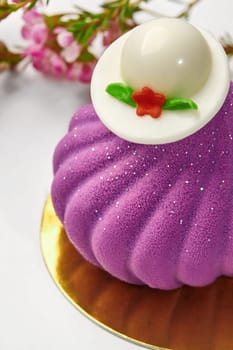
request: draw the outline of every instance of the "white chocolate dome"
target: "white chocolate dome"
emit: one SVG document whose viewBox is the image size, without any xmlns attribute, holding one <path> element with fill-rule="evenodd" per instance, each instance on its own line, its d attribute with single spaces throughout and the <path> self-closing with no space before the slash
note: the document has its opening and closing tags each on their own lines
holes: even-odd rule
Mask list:
<svg viewBox="0 0 233 350">
<path fill-rule="evenodd" d="M 211 55 L 210 50 L 206 41 L 202 34 L 193 26 L 188 22 L 176 19 L 168 19 L 167 18 L 152 21 L 138 27 L 130 33 L 123 47 L 121 57 L 121 66 L 122 76 L 125 82 L 133 88 L 138 90 L 145 86 L 149 87 L 164 94 L 168 97 L 189 97 L 201 89 L 207 80 L 211 69 Z"/>
</svg>

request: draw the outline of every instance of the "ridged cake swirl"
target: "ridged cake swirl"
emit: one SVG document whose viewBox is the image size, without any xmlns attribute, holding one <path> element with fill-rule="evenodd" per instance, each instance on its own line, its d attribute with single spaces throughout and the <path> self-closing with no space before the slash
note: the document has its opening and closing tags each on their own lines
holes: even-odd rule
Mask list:
<svg viewBox="0 0 233 350">
<path fill-rule="evenodd" d="M 172 289 L 183 285 L 200 286 L 208 284 L 221 275 L 233 276 L 233 83 L 231 86 L 227 98 L 221 110 L 207 125 L 198 132 L 189 137 L 174 143 L 163 145 L 143 145 L 127 142 L 114 135 L 102 124 L 91 105 L 84 106 L 73 117 L 70 124 L 69 131 L 57 146 L 54 157 L 54 179 L 52 187 L 52 199 L 57 214 L 64 226 L 69 238 L 78 251 L 90 262 L 104 269 L 117 278 L 135 284 L 145 284 L 153 288 Z"/>
</svg>

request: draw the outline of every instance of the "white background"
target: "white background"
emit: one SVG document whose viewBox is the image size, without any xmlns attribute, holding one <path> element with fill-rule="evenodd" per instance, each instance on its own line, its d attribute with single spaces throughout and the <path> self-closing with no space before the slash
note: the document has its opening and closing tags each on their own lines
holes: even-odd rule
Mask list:
<svg viewBox="0 0 233 350">
<path fill-rule="evenodd" d="M 61 294 L 51 279 L 45 267 L 41 256 L 39 240 L 39 233 L 42 210 L 46 197 L 49 192 L 52 175 L 52 155 L 55 145 L 65 132 L 70 118 L 75 110 L 83 104 L 89 101 L 89 87 L 80 84 L 47 79 L 30 68 L 19 75 L 5 73 L 0 76 L 0 350 L 7 350 L 51 350 L 56 349 L 83 350 L 98 349 L 118 350 L 122 349 L 127 350 L 139 349 L 138 346 L 128 343 L 106 332 L 81 315 Z M 218 37 L 227 32 L 233 34 L 233 2 L 229 0 L 202 0 L 192 12 L 191 21 L 209 30 Z M 0 24 L 0 39 L 5 38 L 11 47 L 24 44 L 19 34 L 21 20 L 17 14 Z M 72 2 L 67 0 L 50 0 L 50 11 L 69 10 Z M 89 8 L 96 8 L 97 1 L 89 1 Z M 154 0 L 150 6 L 160 5 L 164 1 Z M 169 10 L 175 11 L 171 0 Z M 86 2 L 77 0 L 76 3 L 83 4 Z"/>
</svg>

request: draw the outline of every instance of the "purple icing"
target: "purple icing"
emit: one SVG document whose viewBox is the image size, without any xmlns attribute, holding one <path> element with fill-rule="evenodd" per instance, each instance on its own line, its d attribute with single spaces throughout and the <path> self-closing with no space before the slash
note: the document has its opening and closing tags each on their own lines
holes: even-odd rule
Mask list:
<svg viewBox="0 0 233 350">
<path fill-rule="evenodd" d="M 146 284 L 153 288 L 170 289 L 176 288 L 184 284 L 195 286 L 201 286 L 211 283 L 220 275 L 233 276 L 233 211 L 232 207 L 233 189 L 233 84 L 231 84 L 228 96 L 221 110 L 203 129 L 191 136 L 175 143 L 163 145 L 143 145 L 127 142 L 112 134 L 99 120 L 92 105 L 85 106 L 78 111 L 71 120 L 68 134 L 61 140 L 56 149 L 54 157 L 54 179 L 52 187 L 52 197 L 56 212 L 63 223 L 69 238 L 80 253 L 90 262 L 104 269 L 119 279 L 136 284 Z"/>
</svg>

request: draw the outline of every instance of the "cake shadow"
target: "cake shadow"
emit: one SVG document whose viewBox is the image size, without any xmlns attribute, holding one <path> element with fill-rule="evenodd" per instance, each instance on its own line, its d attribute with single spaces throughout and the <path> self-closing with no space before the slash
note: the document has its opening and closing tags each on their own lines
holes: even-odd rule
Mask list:
<svg viewBox="0 0 233 350">
<path fill-rule="evenodd" d="M 194 288 L 186 286 L 173 291 L 162 291 L 143 286 L 136 286 L 121 282 L 104 271 L 86 262 L 69 241 L 63 228 L 61 227 L 57 243 L 58 253 L 56 264 L 57 281 L 64 291 L 73 302 L 93 319 L 114 331 L 128 338 L 153 346 L 177 350 L 233 350 L 233 278 L 222 277 L 208 287 Z"/>
</svg>

